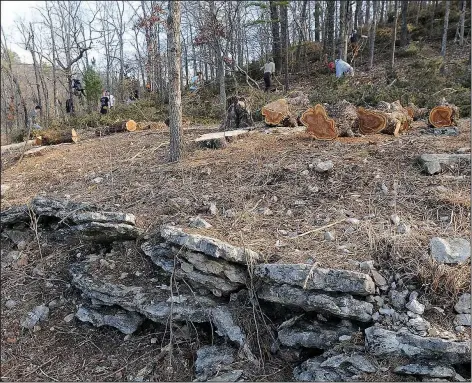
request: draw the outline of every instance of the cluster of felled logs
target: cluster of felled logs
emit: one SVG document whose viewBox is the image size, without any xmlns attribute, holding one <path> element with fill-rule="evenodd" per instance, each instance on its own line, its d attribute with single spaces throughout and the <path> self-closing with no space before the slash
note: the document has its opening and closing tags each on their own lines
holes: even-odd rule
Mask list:
<svg viewBox="0 0 472 383">
<path fill-rule="evenodd" d="M 411 128 L 411 123 L 415 120 L 428 118 L 429 124 L 436 128 L 455 125 L 459 114 L 458 107 L 443 102 L 430 111 L 425 108 L 418 108 L 413 103 L 404 108 L 398 100 L 392 103 L 380 102 L 376 108 L 358 108 L 344 100 L 333 105 L 323 104 L 318 104 L 305 110 L 297 120 L 291 112 L 289 106 L 290 98 L 273 101 L 262 108 L 262 114 L 265 118 L 265 124 L 272 126 L 280 126 L 293 127 L 299 124 L 307 127 L 306 132 L 316 139 L 325 140 L 332 140 L 338 137 L 351 137 L 357 134 L 367 135 L 381 133 L 397 136 Z"/>
</svg>

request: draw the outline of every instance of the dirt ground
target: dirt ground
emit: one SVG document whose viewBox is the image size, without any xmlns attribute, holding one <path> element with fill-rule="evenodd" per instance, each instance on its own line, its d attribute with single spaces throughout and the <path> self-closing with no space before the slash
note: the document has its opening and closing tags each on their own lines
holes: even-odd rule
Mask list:
<svg viewBox="0 0 472 383">
<path fill-rule="evenodd" d="M 200 134 L 216 131 L 217 127 L 193 127 L 185 131 L 185 158 L 178 164 L 166 163 L 169 135 L 167 131 L 151 131 L 116 134 L 100 138 L 90 137 L 83 131 L 80 143 L 50 148 L 40 156 L 23 159 L 19 164 L 14 154 L 2 155 L 2 185 L 9 185 L 2 198 L 2 210 L 26 202 L 37 194 L 99 204 L 105 210 L 115 210 L 135 214 L 139 227 L 150 233 L 166 222 L 186 226 L 190 218 L 199 215 L 214 226 L 201 233 L 258 251 L 270 262 L 299 263 L 314 262 L 323 267 L 356 269 L 355 261 L 375 259 L 384 269 L 393 268 L 419 282 L 431 304 L 440 305 L 450 314 L 452 299 L 470 286 L 470 268 L 440 269 L 423 265 L 422 256 L 427 255 L 429 239 L 434 236 L 468 238 L 470 231 L 470 166 L 452 167 L 435 176 L 423 175 L 415 160 L 423 153 L 456 153 L 459 148 L 470 148 L 470 119 L 464 119 L 459 122 L 460 136 L 440 137 L 422 134 L 416 128 L 399 137 L 376 135 L 354 138 L 342 138 L 329 142 L 315 141 L 299 133 L 276 133 L 277 129 L 253 133 L 230 143 L 227 148 L 216 150 L 199 148 L 193 141 Z M 77 293 L 69 286 L 67 268 L 80 249 L 45 248 L 41 258 L 33 240 L 24 251 L 27 260 L 14 269 L 2 273 L 2 301 L 1 370 L 2 380 L 41 381 L 101 381 L 128 380 L 145 367 L 154 366 L 154 380 L 188 380 L 198 344 L 183 334 L 173 353 L 186 368 L 176 368 L 175 360 L 163 359 L 164 329 L 150 322 L 137 334 L 127 338 L 116 330 L 108 328 L 96 328 L 74 321 L 66 324 L 62 318 L 76 310 Z M 19 321 L 33 306 L 62 298 L 62 302 L 51 312 L 47 325 L 35 332 L 20 332 Z M 291 380 L 292 365 L 270 360 L 252 379 L 270 381 L 280 378 Z M 393 213 L 412 228 L 409 234 L 399 234 L 389 220 Z M 315 171 L 316 162 L 328 160 L 334 163 L 332 171 L 322 174 Z M 7 299 L 18 301 L 18 305 L 8 311 L 4 305 Z M 334 241 L 325 240 L 324 231 L 330 231 L 336 236 Z M 209 203 L 214 203 L 218 211 L 215 216 L 208 211 Z M 358 223 L 344 221 L 348 217 L 359 219 Z M 136 257 L 145 263 L 144 257 L 137 252 Z"/>
</svg>

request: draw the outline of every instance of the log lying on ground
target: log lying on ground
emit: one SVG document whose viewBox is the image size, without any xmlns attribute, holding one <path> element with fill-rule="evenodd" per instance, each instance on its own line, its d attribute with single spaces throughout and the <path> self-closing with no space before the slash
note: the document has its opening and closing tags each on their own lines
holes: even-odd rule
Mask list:
<svg viewBox="0 0 472 383">
<path fill-rule="evenodd" d="M 338 136 L 338 132 L 335 126 L 335 120 L 328 118 L 327 114 L 323 106 L 318 103 L 314 108 L 310 108 L 303 113 L 300 119 L 303 125 L 307 127 L 306 132 L 315 138 L 321 140 L 335 140 Z"/>
<path fill-rule="evenodd" d="M 381 102 L 375 110 L 368 110 L 361 107 L 358 109 L 359 123 L 359 129 L 361 133 L 366 135 L 380 133 L 390 134 L 396 136 L 410 128 L 412 120 L 408 113 L 400 104 L 392 103 L 392 104 Z"/>
<path fill-rule="evenodd" d="M 420 108 L 415 105 L 416 104 L 410 103 L 405 108 L 410 117 L 415 121 L 422 119 L 426 119 L 428 115 L 429 110 L 426 108 Z"/>
<path fill-rule="evenodd" d="M 364 108 L 360 107 L 358 110 L 359 124 L 359 130 L 361 133 L 366 135 L 380 133 L 386 126 L 387 122 L 387 118 L 385 113 L 373 110 L 368 110 Z"/>
<path fill-rule="evenodd" d="M 343 100 L 333 105 L 324 104 L 329 117 L 334 119 L 336 128 L 340 137 L 353 137 L 354 133 L 358 131 L 358 118 L 357 109 L 354 105 L 350 103 L 345 100 Z"/>
<path fill-rule="evenodd" d="M 41 132 L 41 135 L 36 137 L 35 141 L 36 145 L 54 145 L 64 143 L 78 143 L 79 138 L 74 128 L 69 131 L 59 130 L 46 130 Z"/>
<path fill-rule="evenodd" d="M 128 131 L 135 131 L 137 126 L 136 122 L 133 120 L 129 120 L 125 121 L 122 121 L 116 122 L 109 126 L 97 129 L 95 132 L 96 136 L 108 135 L 110 134 Z"/>
<path fill-rule="evenodd" d="M 1 154 L 17 150 L 23 150 L 26 145 L 26 149 L 30 148 L 34 145 L 35 145 L 36 140 L 27 140 L 29 141 L 18 143 L 17 143 L 6 145 L 1 146 Z"/>
<path fill-rule="evenodd" d="M 247 128 L 251 127 L 255 124 L 251 116 L 251 113 L 248 101 L 245 97 L 241 96 L 232 96 L 227 99 L 227 115 L 225 119 L 218 130 L 223 131 L 229 131 Z"/>
<path fill-rule="evenodd" d="M 167 126 L 164 122 L 142 121 L 141 122 L 137 122 L 136 129 L 138 131 L 147 130 L 151 129 L 152 130 L 156 130 L 163 129 L 167 128 Z"/>
<path fill-rule="evenodd" d="M 265 119 L 265 124 L 272 126 L 279 126 L 294 127 L 298 125 L 295 119 L 291 114 L 289 110 L 287 100 L 285 99 L 279 99 L 268 104 L 263 107 L 261 112 Z"/>
<path fill-rule="evenodd" d="M 459 112 L 458 108 L 454 105 L 445 104 L 434 107 L 430 112 L 429 115 L 429 122 L 432 126 L 436 128 L 440 128 L 452 126 L 456 126 L 456 121 L 459 116 Z"/>
<path fill-rule="evenodd" d="M 249 134 L 248 130 L 239 129 L 239 130 L 228 131 L 212 133 L 205 134 L 196 139 L 194 141 L 205 147 L 218 149 L 223 148 L 227 146 L 227 142 L 231 141 L 238 136 Z"/>
</svg>

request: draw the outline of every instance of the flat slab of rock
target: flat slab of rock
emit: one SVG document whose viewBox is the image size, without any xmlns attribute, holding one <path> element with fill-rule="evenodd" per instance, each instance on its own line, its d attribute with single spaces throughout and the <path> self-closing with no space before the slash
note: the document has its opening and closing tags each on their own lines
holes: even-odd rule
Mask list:
<svg viewBox="0 0 472 383">
<path fill-rule="evenodd" d="M 423 170 L 428 174 L 432 175 L 441 172 L 441 165 L 446 165 L 455 164 L 461 162 L 465 162 L 470 163 L 470 154 L 423 154 L 418 158 L 418 162 L 423 166 Z"/>
<path fill-rule="evenodd" d="M 209 289 L 217 296 L 225 295 L 238 290 L 246 285 L 246 280 L 248 275 L 245 267 L 234 264 L 221 259 L 216 259 L 203 254 L 188 250 L 179 251 L 178 248 L 166 244 L 149 241 L 142 244 L 141 248 L 145 254 L 149 256 L 154 263 L 168 273 L 174 273 L 175 278 L 190 280 L 201 285 L 201 286 Z M 175 263 L 176 267 L 174 269 L 174 257 L 178 255 L 178 258 Z"/>
<path fill-rule="evenodd" d="M 135 332 L 143 322 L 144 318 L 140 315 L 134 312 L 122 310 L 117 310 L 112 308 L 96 310 L 85 306 L 81 306 L 75 315 L 77 318 L 83 322 L 88 322 L 97 327 L 100 327 L 105 325 L 113 327 L 125 334 L 131 334 Z"/>
<path fill-rule="evenodd" d="M 161 236 L 169 242 L 173 244 L 182 246 L 188 249 L 203 253 L 214 258 L 221 258 L 228 261 L 246 265 L 248 260 L 257 261 L 260 259 L 260 255 L 256 252 L 246 248 L 234 246 L 220 240 L 198 234 L 192 234 L 184 231 L 180 228 L 168 225 L 166 225 L 161 228 Z"/>
<path fill-rule="evenodd" d="M 254 271 L 255 275 L 267 281 L 283 284 L 284 283 L 296 286 L 303 287 L 307 290 L 319 290 L 333 292 L 340 292 L 358 295 L 370 295 L 375 293 L 375 286 L 373 281 L 369 275 L 353 271 L 319 268 L 314 268 L 310 265 L 304 264 L 261 264 L 255 266 Z"/>
<path fill-rule="evenodd" d="M 424 364 L 410 364 L 402 366 L 395 368 L 394 372 L 398 374 L 405 375 L 416 375 L 437 378 L 445 378 L 454 377 L 456 374 L 455 370 L 450 366 L 444 365 L 438 365 L 434 363 Z"/>
<path fill-rule="evenodd" d="M 226 371 L 231 370 L 230 366 L 235 360 L 236 350 L 227 346 L 218 346 L 205 346 L 199 349 L 196 354 L 195 369 L 196 376 L 198 381 L 205 381 L 221 371 Z"/>
<path fill-rule="evenodd" d="M 322 356 L 309 359 L 304 362 L 299 366 L 295 367 L 293 374 L 296 381 L 321 382 L 339 382 L 359 380 L 359 376 L 368 373 L 373 373 L 377 371 L 376 367 L 373 364 L 366 356 L 355 353 L 351 355 L 341 354 L 326 359 Z"/>
<path fill-rule="evenodd" d="M 326 294 L 305 290 L 285 284 L 281 285 L 273 285 L 265 284 L 260 287 L 257 292 L 258 297 L 263 300 L 290 306 L 298 307 L 308 312 L 314 311 L 327 313 L 342 318 L 346 318 L 356 320 L 363 322 L 368 322 L 372 320 L 373 305 L 367 302 L 355 299 L 350 295 L 345 295 L 333 296 Z"/>
<path fill-rule="evenodd" d="M 374 355 L 387 357 L 394 356 L 428 360 L 439 360 L 445 363 L 455 364 L 462 363 L 469 363 L 471 350 L 470 346 L 470 342 L 455 342 L 433 337 L 424 337 L 412 334 L 407 331 L 394 332 L 377 327 L 370 327 L 365 330 L 365 340 L 366 350 Z"/>
<path fill-rule="evenodd" d="M 348 320 L 343 320 L 339 323 L 326 323 L 315 321 L 300 321 L 293 325 L 281 328 L 278 332 L 278 338 L 281 344 L 288 347 L 301 347 L 323 349 L 331 348 L 334 344 L 339 343 L 339 338 L 344 335 L 351 335 L 358 330 Z"/>
<path fill-rule="evenodd" d="M 458 264 L 466 262 L 470 257 L 470 244 L 469 240 L 461 238 L 454 238 L 446 239 L 438 237 L 433 237 L 430 241 L 430 248 L 431 256 L 438 262 L 443 263 L 454 264 Z"/>
</svg>

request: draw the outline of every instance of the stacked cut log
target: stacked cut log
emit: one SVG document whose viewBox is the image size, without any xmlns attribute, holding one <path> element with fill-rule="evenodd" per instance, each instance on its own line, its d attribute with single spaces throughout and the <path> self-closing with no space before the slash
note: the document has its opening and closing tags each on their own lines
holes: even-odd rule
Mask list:
<svg viewBox="0 0 472 383">
<path fill-rule="evenodd" d="M 448 103 L 442 100 L 439 105 L 435 107 L 430 111 L 429 116 L 429 123 L 435 128 L 441 128 L 446 127 L 453 126 L 457 125 L 457 120 L 459 117 L 459 110 L 457 106 Z"/>
<path fill-rule="evenodd" d="M 268 104 L 263 107 L 261 112 L 265 119 L 265 124 L 272 126 L 278 126 L 293 127 L 297 126 L 296 120 L 289 111 L 288 104 L 286 99 L 279 99 Z"/>
<path fill-rule="evenodd" d="M 320 140 L 335 140 L 338 136 L 338 132 L 335 126 L 335 120 L 328 118 L 326 111 L 322 105 L 318 104 L 314 108 L 310 108 L 303 113 L 300 119 L 303 125 L 307 127 L 306 132 L 313 137 Z"/>
<path fill-rule="evenodd" d="M 232 96 L 227 99 L 227 114 L 225 119 L 218 130 L 223 131 L 229 131 L 248 128 L 253 126 L 254 124 L 251 114 L 249 103 L 245 97 L 241 96 Z"/>
<path fill-rule="evenodd" d="M 359 131 L 363 134 L 370 134 L 381 133 L 390 134 L 396 136 L 410 128 L 412 120 L 406 109 L 402 107 L 399 101 L 395 101 L 394 103 L 389 103 L 381 101 L 378 105 L 375 110 L 369 110 L 362 108 L 358 108 L 359 124 Z"/>
<path fill-rule="evenodd" d="M 69 131 L 67 130 L 56 130 L 50 129 L 52 130 L 47 130 L 41 131 L 41 135 L 38 135 L 35 139 L 35 145 L 52 145 L 64 143 L 77 143 L 79 139 L 78 135 L 74 128 Z"/>
</svg>

